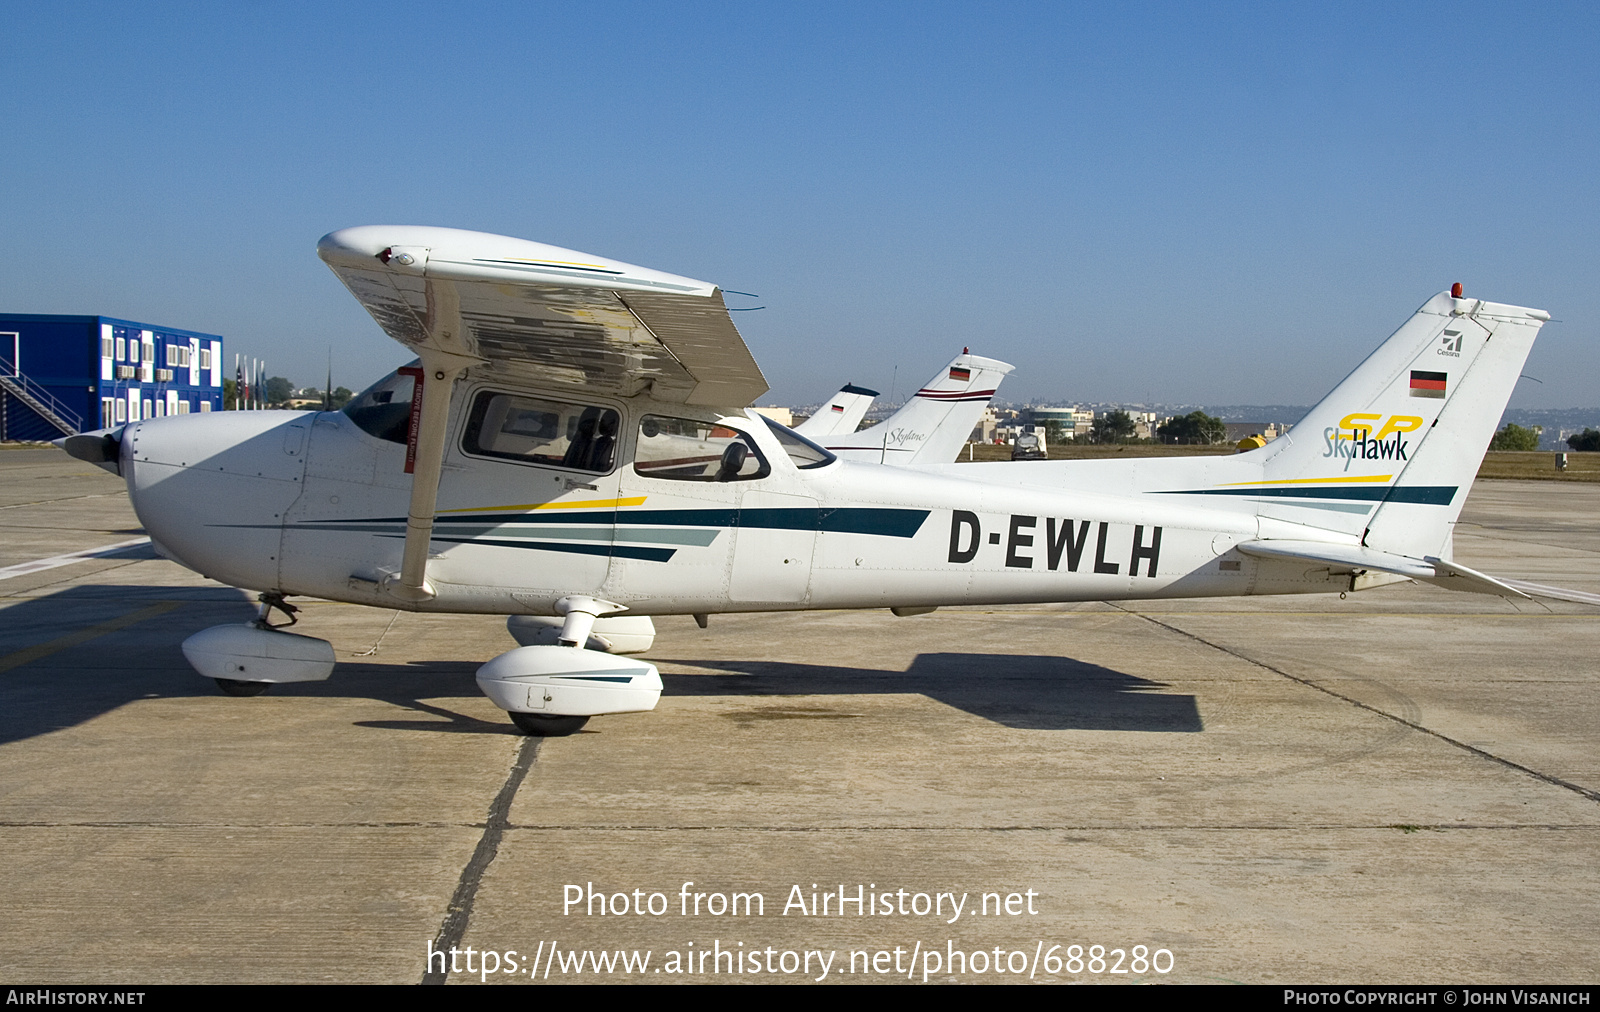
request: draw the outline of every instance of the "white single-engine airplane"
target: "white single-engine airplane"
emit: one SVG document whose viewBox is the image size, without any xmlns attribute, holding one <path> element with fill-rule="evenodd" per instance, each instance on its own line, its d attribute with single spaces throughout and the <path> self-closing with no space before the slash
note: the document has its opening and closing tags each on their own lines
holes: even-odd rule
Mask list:
<svg viewBox="0 0 1600 1012">
<path fill-rule="evenodd" d="M 66 440 L 68 451 L 119 472 L 158 551 L 207 577 L 261 593 L 261 616 L 248 626 L 215 626 L 184 642 L 190 663 L 235 695 L 330 675 L 334 651 L 325 641 L 283 632 L 268 621 L 292 594 L 416 611 L 504 614 L 523 643 L 480 667 L 478 684 L 528 734 L 571 734 L 592 715 L 653 709 L 663 686 L 654 665 L 617 655 L 649 646 L 651 615 L 776 610 L 889 608 L 902 616 L 957 605 L 1351 591 L 1410 578 L 1456 589 L 1523 598 L 1523 590 L 1451 561 L 1452 527 L 1546 312 L 1442 293 L 1430 299 L 1287 435 L 1253 452 L 1217 457 L 899 467 L 851 462 L 746 409 L 768 386 L 731 321 L 717 286 L 585 254 L 503 236 L 431 227 L 376 226 L 342 229 L 320 240 L 319 254 L 386 332 L 418 357 L 333 413 L 247 412 L 160 417 Z"/>
</svg>

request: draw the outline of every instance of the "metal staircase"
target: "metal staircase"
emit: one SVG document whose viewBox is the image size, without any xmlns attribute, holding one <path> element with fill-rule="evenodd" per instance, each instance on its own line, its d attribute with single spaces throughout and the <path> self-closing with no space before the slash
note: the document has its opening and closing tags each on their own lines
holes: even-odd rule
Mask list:
<svg viewBox="0 0 1600 1012">
<path fill-rule="evenodd" d="M 0 356 L 0 388 L 66 435 L 74 435 L 82 430 L 82 419 L 78 414 L 43 388 L 20 373 L 4 356 Z"/>
</svg>

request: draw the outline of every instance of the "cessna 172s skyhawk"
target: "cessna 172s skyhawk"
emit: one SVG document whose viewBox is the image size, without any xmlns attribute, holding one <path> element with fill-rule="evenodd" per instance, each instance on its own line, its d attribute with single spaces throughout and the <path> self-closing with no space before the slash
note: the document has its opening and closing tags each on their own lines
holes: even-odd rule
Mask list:
<svg viewBox="0 0 1600 1012">
<path fill-rule="evenodd" d="M 523 643 L 479 668 L 479 686 L 529 734 L 570 734 L 591 715 L 653 709 L 663 686 L 654 665 L 616 655 L 649 646 L 649 615 L 768 610 L 888 608 L 905 615 L 952 605 L 1351 591 L 1409 578 L 1461 590 L 1520 597 L 1524 590 L 1451 561 L 1452 525 L 1546 313 L 1444 293 L 1431 298 L 1287 435 L 1253 452 L 1217 457 L 893 467 L 850 461 L 745 409 L 768 388 L 713 285 L 534 242 L 445 228 L 369 225 L 322 238 L 318 253 L 384 330 L 419 359 L 369 388 L 340 413 L 246 412 L 157 418 L 67 440 L 68 451 L 119 472 L 159 552 L 229 585 L 261 592 L 261 616 L 249 626 L 214 626 L 184 643 L 190 662 L 235 695 L 330 675 L 334 651 L 325 641 L 283 632 L 268 621 L 295 594 L 404 610 L 504 614 Z"/>
</svg>

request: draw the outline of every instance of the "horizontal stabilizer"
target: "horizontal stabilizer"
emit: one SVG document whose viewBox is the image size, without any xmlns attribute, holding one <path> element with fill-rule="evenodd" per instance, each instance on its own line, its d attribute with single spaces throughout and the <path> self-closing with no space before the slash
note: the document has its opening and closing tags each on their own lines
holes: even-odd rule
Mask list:
<svg viewBox="0 0 1600 1012">
<path fill-rule="evenodd" d="M 1596 606 L 1600 606 L 1600 594 L 1553 587 L 1525 581 L 1507 579 L 1503 581 L 1506 585 L 1523 592 L 1530 596 Z"/>
<path fill-rule="evenodd" d="M 1356 571 L 1361 570 L 1386 572 L 1434 584 L 1445 589 L 1527 599 L 1529 594 L 1509 584 L 1456 563 L 1431 557 L 1418 559 L 1361 546 L 1310 541 L 1270 540 L 1245 542 L 1236 546 L 1241 553 L 1258 558 L 1308 562 Z"/>
</svg>

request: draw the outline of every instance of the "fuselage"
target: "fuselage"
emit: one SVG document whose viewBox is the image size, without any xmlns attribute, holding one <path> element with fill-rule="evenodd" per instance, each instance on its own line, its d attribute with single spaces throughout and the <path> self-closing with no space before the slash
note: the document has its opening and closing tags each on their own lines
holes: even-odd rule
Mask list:
<svg viewBox="0 0 1600 1012">
<path fill-rule="evenodd" d="M 1216 509 L 1170 496 L 1028 484 L 1030 464 L 1019 464 L 999 482 L 992 468 L 920 470 L 815 458 L 754 415 L 727 416 L 640 396 L 612 399 L 571 390 L 503 391 L 489 378 L 468 378 L 454 392 L 427 571 L 431 600 L 398 602 L 383 587 L 400 566 L 412 480 L 392 416 L 380 424 L 368 413 L 245 412 L 170 417 L 131 424 L 123 434 L 122 467 L 140 518 L 163 553 L 206 576 L 243 588 L 426 611 L 551 614 L 562 597 L 586 594 L 624 605 L 634 614 L 975 605 L 1344 590 L 1350 574 L 1254 559 L 1231 549 L 1278 523 L 1232 502 Z M 718 461 L 730 443 L 743 443 L 737 473 Z"/>
</svg>

